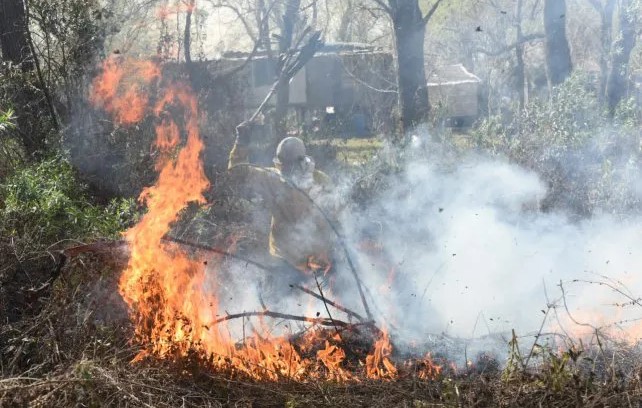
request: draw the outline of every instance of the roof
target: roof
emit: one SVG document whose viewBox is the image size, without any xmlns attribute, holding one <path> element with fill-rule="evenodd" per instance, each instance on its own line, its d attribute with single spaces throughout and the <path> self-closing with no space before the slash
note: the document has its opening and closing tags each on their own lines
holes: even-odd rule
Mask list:
<svg viewBox="0 0 642 408">
<path fill-rule="evenodd" d="M 427 68 L 427 86 L 454 85 L 468 83 L 481 83 L 480 78 L 470 72 L 461 64 L 455 64 L 446 66 L 433 68 L 429 70 Z"/>
</svg>

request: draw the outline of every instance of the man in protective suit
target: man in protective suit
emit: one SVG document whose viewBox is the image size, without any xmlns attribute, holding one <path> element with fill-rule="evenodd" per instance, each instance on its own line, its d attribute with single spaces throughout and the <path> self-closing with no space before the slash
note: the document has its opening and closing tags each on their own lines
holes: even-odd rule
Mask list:
<svg viewBox="0 0 642 408">
<path fill-rule="evenodd" d="M 263 199 L 272 216 L 269 240 L 269 253 L 278 260 L 284 277 L 300 280 L 307 274 L 322 272 L 325 276 L 332 267 L 333 253 L 337 238 L 326 216 L 333 220 L 338 210 L 332 181 L 326 174 L 316 169 L 313 159 L 307 155 L 304 142 L 296 137 L 286 137 L 278 144 L 274 161 L 274 167 L 260 167 L 249 164 L 249 145 L 253 129 L 253 124 L 244 122 L 237 127 L 237 137 L 229 157 L 228 169 L 233 176 L 241 178 L 253 192 L 258 193 Z"/>
</svg>

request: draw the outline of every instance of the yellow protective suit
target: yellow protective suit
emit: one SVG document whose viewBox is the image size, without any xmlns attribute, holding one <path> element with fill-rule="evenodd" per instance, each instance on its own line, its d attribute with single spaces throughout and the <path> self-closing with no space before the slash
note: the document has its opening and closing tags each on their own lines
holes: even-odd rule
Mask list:
<svg viewBox="0 0 642 408">
<path fill-rule="evenodd" d="M 335 235 L 327 220 L 308 198 L 284 179 L 279 169 L 275 167 L 264 168 L 248 166 L 249 148 L 236 143 L 229 156 L 228 169 L 234 177 L 240 177 L 251 189 L 262 197 L 272 214 L 271 227 L 269 238 L 269 250 L 271 255 L 283 259 L 292 266 L 302 271 L 309 270 L 310 259 L 321 260 L 330 260 L 336 240 Z M 332 193 L 334 188 L 331 179 L 323 172 L 315 170 L 313 176 L 313 185 L 305 192 L 331 217 L 335 216 L 334 198 Z"/>
</svg>

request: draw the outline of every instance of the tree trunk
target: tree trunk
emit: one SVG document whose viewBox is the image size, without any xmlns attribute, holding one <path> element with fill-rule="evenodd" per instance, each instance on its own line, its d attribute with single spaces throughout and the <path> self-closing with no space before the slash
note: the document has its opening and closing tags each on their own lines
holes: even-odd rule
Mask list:
<svg viewBox="0 0 642 408">
<path fill-rule="evenodd" d="M 424 63 L 424 48 L 425 26 L 417 0 L 398 0 L 394 1 L 390 0 L 390 7 L 394 33 L 398 67 L 397 71 L 398 101 L 402 130 L 406 132 L 412 129 L 426 119 L 430 109 Z"/>
<path fill-rule="evenodd" d="M 192 16 L 195 5 L 195 0 L 191 0 L 187 7 L 185 19 L 184 38 L 183 37 L 184 47 L 184 53 L 185 61 L 189 69 L 191 65 L 192 61 L 191 52 L 191 36 Z"/>
<path fill-rule="evenodd" d="M 524 52 L 522 25 L 522 16 L 523 0 L 517 0 L 515 17 L 516 21 L 516 45 L 515 49 L 516 59 L 516 72 L 515 79 L 519 97 L 519 108 L 523 109 L 526 103 L 525 84 L 525 68 L 523 52 Z"/>
<path fill-rule="evenodd" d="M 545 0 L 544 9 L 544 22 L 546 38 L 546 63 L 550 84 L 553 86 L 558 85 L 565 81 L 570 75 L 572 70 L 572 64 L 569 45 L 566 35 L 566 0 Z"/>
<path fill-rule="evenodd" d="M 43 97 L 37 90 L 38 86 L 44 91 L 46 91 L 45 85 L 37 82 L 42 81 L 42 76 L 38 79 L 36 70 L 37 66 L 30 44 L 25 5 L 22 0 L 1 0 L 0 5 L 0 44 L 3 60 L 11 62 L 14 66 L 19 67 L 23 74 L 22 82 L 11 81 L 16 87 L 11 98 L 15 108 L 17 131 L 21 139 L 28 160 L 38 160 L 46 148 L 46 130 L 42 128 L 41 115 L 48 110 Z M 52 122 L 56 127 L 55 116 L 52 116 Z M 48 93 L 44 92 L 48 100 Z"/>
<path fill-rule="evenodd" d="M 612 39 L 612 33 L 613 17 L 616 1 L 617 0 L 607 0 L 606 4 L 600 12 L 601 22 L 601 40 L 602 38 L 599 66 L 600 64 L 600 75 L 599 92 L 598 96 L 601 102 L 605 100 L 607 83 L 609 74 L 608 67 L 609 56 L 611 51 Z"/>
<path fill-rule="evenodd" d="M 619 8 L 619 26 L 620 32 L 617 40 L 613 48 L 616 50 L 613 54 L 611 68 L 607 84 L 606 94 L 610 113 L 613 114 L 615 109 L 620 101 L 626 96 L 627 86 L 627 71 L 631 53 L 636 43 L 636 31 L 634 13 L 630 10 L 631 6 L 631 0 L 621 0 Z"/>
<path fill-rule="evenodd" d="M 23 0 L 2 0 L 0 3 L 0 41 L 3 59 L 11 62 L 16 65 L 21 64 L 23 72 L 28 72 L 34 69 L 33 57 L 28 43 L 27 30 L 27 23 Z"/>
</svg>

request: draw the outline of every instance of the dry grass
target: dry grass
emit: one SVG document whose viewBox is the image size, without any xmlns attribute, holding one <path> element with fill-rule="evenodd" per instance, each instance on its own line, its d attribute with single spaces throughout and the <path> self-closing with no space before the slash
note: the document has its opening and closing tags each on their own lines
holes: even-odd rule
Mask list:
<svg viewBox="0 0 642 408">
<path fill-rule="evenodd" d="M 285 380 L 276 383 L 258 382 L 227 373 L 206 371 L 196 357 L 170 362 L 151 359 L 135 364 L 129 363 L 139 350 L 129 343 L 130 327 L 116 291 L 117 266 L 93 256 L 83 255 L 67 266 L 39 313 L 0 327 L 0 406 L 34 406 L 201 407 L 381 407 L 638 407 L 642 402 L 642 389 L 634 353 L 626 357 L 629 368 L 621 371 L 619 361 L 611 361 L 606 369 L 598 369 L 596 364 L 569 361 L 562 367 L 553 360 L 527 372 L 519 369 L 507 375 L 507 371 L 474 369 L 458 373 L 447 370 L 434 381 L 422 381 L 408 368 L 398 381 L 380 381 L 364 380 L 345 384 L 326 381 L 297 382 Z"/>
</svg>

